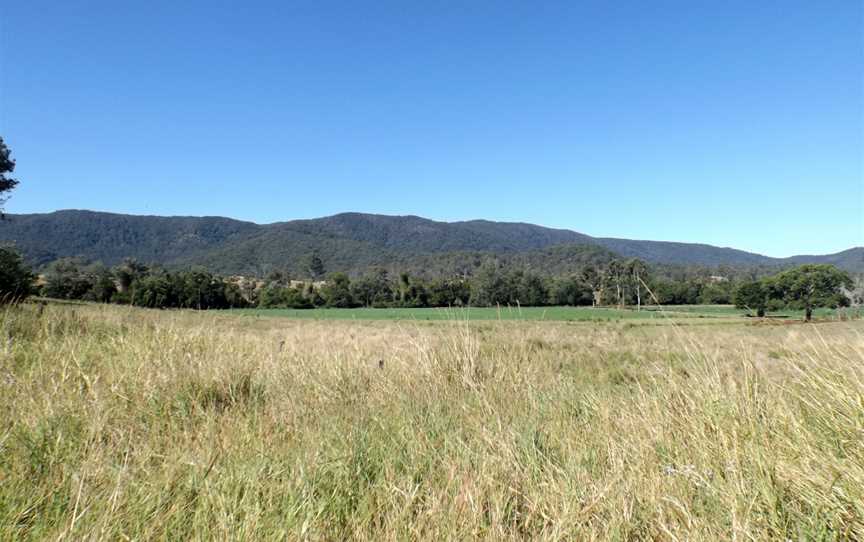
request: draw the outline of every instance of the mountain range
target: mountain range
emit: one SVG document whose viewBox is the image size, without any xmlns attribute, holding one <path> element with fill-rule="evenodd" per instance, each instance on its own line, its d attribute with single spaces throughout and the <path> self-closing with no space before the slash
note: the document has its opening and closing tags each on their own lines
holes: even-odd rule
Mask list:
<svg viewBox="0 0 864 542">
<path fill-rule="evenodd" d="M 372 266 L 404 267 L 432 272 L 451 272 L 453 267 L 471 264 L 488 255 L 521 259 L 536 266 L 565 265 L 569 258 L 637 257 L 654 264 L 747 267 L 781 267 L 803 263 L 830 263 L 851 272 L 864 272 L 864 248 L 856 247 L 834 254 L 773 258 L 745 251 L 700 244 L 594 237 L 568 230 L 548 228 L 531 224 L 485 221 L 439 222 L 415 216 L 392 216 L 356 213 L 344 213 L 323 218 L 289 221 L 263 225 L 221 217 L 169 217 L 129 215 L 81 210 L 66 210 L 42 214 L 9 214 L 0 224 L 0 241 L 15 244 L 31 264 L 40 267 L 61 257 L 79 257 L 113 266 L 127 257 L 167 267 L 201 266 L 223 274 L 263 275 L 273 268 L 302 273 L 304 262 L 312 253 L 319 255 L 328 271 L 362 272 Z"/>
</svg>

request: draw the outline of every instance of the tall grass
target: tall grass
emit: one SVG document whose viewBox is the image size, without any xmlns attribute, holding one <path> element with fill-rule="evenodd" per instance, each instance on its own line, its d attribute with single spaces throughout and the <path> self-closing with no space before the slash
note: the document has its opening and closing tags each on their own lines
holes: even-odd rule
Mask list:
<svg viewBox="0 0 864 542">
<path fill-rule="evenodd" d="M 208 313 L 156 312 L 119 307 L 49 306 L 41 316 L 33 306 L 6 309 L 0 331 L 0 539 L 220 539 L 403 540 L 408 539 L 809 540 L 864 539 L 864 329 L 859 322 L 769 327 L 744 325 L 694 327 L 516 322 L 411 323 L 262 320 Z"/>
</svg>

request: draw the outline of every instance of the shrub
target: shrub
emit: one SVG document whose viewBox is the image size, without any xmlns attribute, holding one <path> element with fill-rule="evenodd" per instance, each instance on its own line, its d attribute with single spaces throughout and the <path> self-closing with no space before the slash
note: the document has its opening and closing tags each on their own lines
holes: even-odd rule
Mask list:
<svg viewBox="0 0 864 542">
<path fill-rule="evenodd" d="M 34 292 L 34 283 L 35 277 L 31 270 L 24 263 L 19 253 L 12 248 L 8 247 L 0 247 L 0 303 L 16 302 L 24 299 Z"/>
</svg>

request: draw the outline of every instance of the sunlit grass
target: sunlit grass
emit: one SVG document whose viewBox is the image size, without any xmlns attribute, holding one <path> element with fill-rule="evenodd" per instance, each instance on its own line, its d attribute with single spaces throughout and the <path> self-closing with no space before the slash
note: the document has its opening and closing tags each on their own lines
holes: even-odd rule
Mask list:
<svg viewBox="0 0 864 542">
<path fill-rule="evenodd" d="M 163 312 L 99 306 L 49 306 L 41 318 L 33 306 L 5 310 L 0 334 L 0 539 L 341 539 L 384 540 L 425 539 L 793 540 L 864 539 L 864 327 L 858 322 L 759 327 L 734 321 L 711 326 L 644 326 L 612 321 L 576 325 L 540 321 L 362 322 L 247 318 L 226 313 Z"/>
</svg>

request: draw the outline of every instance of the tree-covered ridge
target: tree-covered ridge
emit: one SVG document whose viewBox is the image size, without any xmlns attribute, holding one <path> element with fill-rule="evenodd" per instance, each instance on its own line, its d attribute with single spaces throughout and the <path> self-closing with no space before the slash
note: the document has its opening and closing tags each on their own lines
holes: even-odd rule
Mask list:
<svg viewBox="0 0 864 542">
<path fill-rule="evenodd" d="M 692 266 L 775 267 L 803 263 L 830 263 L 849 271 L 864 272 L 864 248 L 859 247 L 829 256 L 798 256 L 781 260 L 732 249 L 696 244 L 597 238 L 578 233 L 527 224 L 478 221 L 445 223 L 412 216 L 392 216 L 346 213 L 329 217 L 261 225 L 218 217 L 166 217 L 125 215 L 87 211 L 61 211 L 47 214 L 9 215 L 9 220 L 0 224 L 0 241 L 14 242 L 30 263 L 40 268 L 57 259 L 71 256 L 115 266 L 127 257 L 169 268 L 187 268 L 196 264 L 216 273 L 262 276 L 274 270 L 287 270 L 295 274 L 302 273 L 302 260 L 314 251 L 330 271 L 341 271 L 355 277 L 373 266 L 432 274 L 440 270 L 441 274 L 492 255 L 500 258 L 515 259 L 536 269 L 563 268 L 560 255 L 553 247 L 593 246 L 627 258 L 639 258 L 649 263 Z"/>
<path fill-rule="evenodd" d="M 166 264 L 185 259 L 193 259 L 226 244 L 235 242 L 259 231 L 260 227 L 254 224 L 216 217 L 164 217 L 127 215 L 87 211 L 69 210 L 47 214 L 7 215 L 8 220 L 0 224 L 0 240 L 15 243 L 31 264 L 41 267 L 62 257 L 79 257 L 89 261 L 100 261 L 108 265 L 115 265 L 130 256 L 143 261 Z"/>
</svg>

